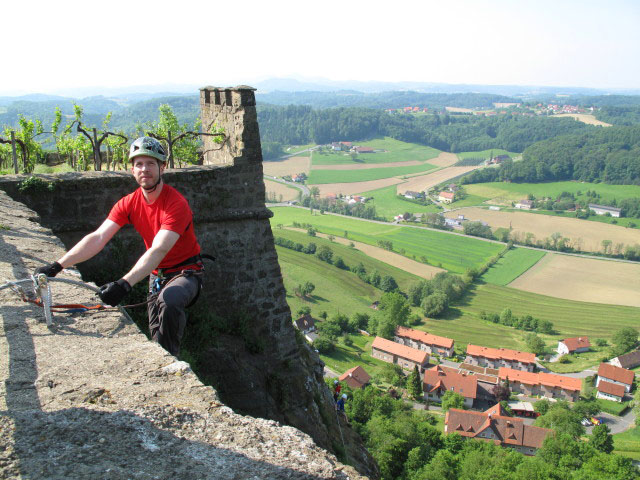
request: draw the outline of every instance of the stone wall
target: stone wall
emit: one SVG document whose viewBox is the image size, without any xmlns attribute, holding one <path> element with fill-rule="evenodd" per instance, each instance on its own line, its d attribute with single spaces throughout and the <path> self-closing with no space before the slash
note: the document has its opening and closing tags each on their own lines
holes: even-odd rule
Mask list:
<svg viewBox="0 0 640 480">
<path fill-rule="evenodd" d="M 216 256 L 216 262 L 205 262 L 207 272 L 205 286 L 196 308 L 242 324 L 204 345 L 202 359 L 196 373 L 214 384 L 222 400 L 242 413 L 276 420 L 299 428 L 310 435 L 323 448 L 342 454 L 342 439 L 331 396 L 323 381 L 323 365 L 316 353 L 294 331 L 269 221 L 271 213 L 265 206 L 261 151 L 253 88 L 220 89 L 209 87 L 200 90 L 203 125 L 215 124 L 225 130 L 224 143 L 205 142 L 205 166 L 166 171 L 163 179 L 187 197 L 194 214 L 195 230 L 203 252 Z M 0 176 L 0 189 L 37 212 L 43 225 L 52 229 L 68 248 L 84 235 L 98 226 L 118 199 L 136 188 L 131 174 L 123 172 L 93 172 L 37 176 L 53 184 L 53 191 L 35 189 L 21 192 L 18 186 L 24 176 Z M 124 227 L 107 249 L 92 260 L 78 266 L 84 278 L 99 281 L 112 280 L 123 274 L 143 252 L 142 242 L 132 228 Z M 355 432 L 345 429 L 344 433 L 346 446 L 345 459 L 367 474 L 377 476 L 374 463 Z M 57 258 L 42 258 L 43 263 Z"/>
</svg>

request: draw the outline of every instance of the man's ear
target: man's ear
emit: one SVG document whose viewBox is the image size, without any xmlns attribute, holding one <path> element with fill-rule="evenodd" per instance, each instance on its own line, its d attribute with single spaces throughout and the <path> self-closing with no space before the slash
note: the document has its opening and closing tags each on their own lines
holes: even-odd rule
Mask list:
<svg viewBox="0 0 640 480">
<path fill-rule="evenodd" d="M 161 175 L 164 171 L 166 167 L 166 163 L 164 162 L 158 162 L 159 164 L 159 171 Z"/>
</svg>

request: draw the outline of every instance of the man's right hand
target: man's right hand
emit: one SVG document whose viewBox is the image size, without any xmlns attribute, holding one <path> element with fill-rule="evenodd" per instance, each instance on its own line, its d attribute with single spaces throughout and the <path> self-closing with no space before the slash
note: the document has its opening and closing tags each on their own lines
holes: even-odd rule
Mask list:
<svg viewBox="0 0 640 480">
<path fill-rule="evenodd" d="M 48 277 L 54 277 L 64 269 L 57 261 L 52 263 L 45 266 L 39 267 L 35 270 L 34 275 L 36 276 L 40 274 L 44 274 Z"/>
</svg>

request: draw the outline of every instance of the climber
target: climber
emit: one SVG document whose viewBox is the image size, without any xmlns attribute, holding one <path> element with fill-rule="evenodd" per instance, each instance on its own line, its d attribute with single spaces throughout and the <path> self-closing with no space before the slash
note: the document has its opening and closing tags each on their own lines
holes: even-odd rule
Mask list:
<svg viewBox="0 0 640 480">
<path fill-rule="evenodd" d="M 166 153 L 161 143 L 151 137 L 140 137 L 132 143 L 129 156 L 133 176 L 140 188 L 119 200 L 112 208 L 106 220 L 94 231 L 83 238 L 57 261 L 36 269 L 35 274 L 45 273 L 48 277 L 54 277 L 63 269 L 90 259 L 100 252 L 120 228 L 130 222 L 143 238 L 146 251 L 123 277 L 100 287 L 99 296 L 104 303 L 113 306 L 117 306 L 131 290 L 132 286 L 149 276 L 148 312 L 150 336 L 172 354 L 178 356 L 186 322 L 185 308 L 195 301 L 202 286 L 203 268 L 199 245 L 194 232 L 193 215 L 186 199 L 176 190 L 163 182 L 162 175 L 165 169 Z"/>
<path fill-rule="evenodd" d="M 334 380 L 334 390 L 333 395 L 334 401 L 338 401 L 337 400 L 341 390 L 341 385 L 338 380 Z"/>
<path fill-rule="evenodd" d="M 345 402 L 347 398 L 347 394 L 342 394 L 342 395 L 338 401 L 337 400 L 336 408 L 338 412 L 344 412 L 344 408 Z"/>
</svg>

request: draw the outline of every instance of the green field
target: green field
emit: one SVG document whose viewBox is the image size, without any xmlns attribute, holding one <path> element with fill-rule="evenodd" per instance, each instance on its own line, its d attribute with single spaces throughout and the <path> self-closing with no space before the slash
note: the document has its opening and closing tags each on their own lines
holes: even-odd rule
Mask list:
<svg viewBox="0 0 640 480">
<path fill-rule="evenodd" d="M 493 154 L 493 156 L 504 155 L 508 155 L 512 158 L 522 154 L 507 151 L 500 149 L 489 149 L 489 150 L 470 152 L 464 152 L 456 153 L 459 159 L 475 158 L 479 158 L 490 159 Z"/>
<path fill-rule="evenodd" d="M 486 201 L 486 198 L 471 194 L 467 194 L 463 199 L 455 201 L 448 205 L 448 208 L 458 208 L 474 206 L 481 206 L 484 201 Z"/>
<path fill-rule="evenodd" d="M 606 202 L 616 199 L 620 200 L 635 197 L 640 197 L 640 186 L 630 185 L 617 185 L 586 183 L 571 181 L 539 183 L 517 183 L 495 182 L 465 185 L 465 190 L 470 194 L 488 199 L 499 197 L 505 200 L 516 201 L 526 198 L 528 194 L 533 194 L 536 198 L 549 197 L 555 198 L 564 191 L 572 193 L 579 199 L 586 199 L 585 191 L 589 190 L 594 191 L 601 195 L 601 199 L 591 203 Z M 582 195 L 577 195 L 579 191 Z"/>
<path fill-rule="evenodd" d="M 422 161 L 437 157 L 441 151 L 427 146 L 404 142 L 393 139 L 389 137 L 365 141 L 352 142 L 354 145 L 367 146 L 375 149 L 386 150 L 385 152 L 366 154 L 358 154 L 357 161 L 353 161 L 347 152 L 324 152 L 322 153 L 314 152 L 312 160 L 313 165 L 363 164 L 387 163 L 417 160 Z"/>
<path fill-rule="evenodd" d="M 310 152 L 303 151 L 315 146 L 317 144 L 311 143 L 312 144 L 300 145 L 293 145 L 283 146 L 283 150 L 286 154 L 284 155 L 299 154 L 298 156 L 305 156 L 305 157 L 309 156 Z"/>
<path fill-rule="evenodd" d="M 330 369 L 338 374 L 342 374 L 347 370 L 357 365 L 362 366 L 371 376 L 380 374 L 387 363 L 371 356 L 371 345 L 376 336 L 369 337 L 362 335 L 349 335 L 353 342 L 352 346 L 345 345 L 342 340 L 338 340 L 336 350 L 329 355 L 320 355 L 320 357 Z"/>
<path fill-rule="evenodd" d="M 286 239 L 306 245 L 312 242 L 319 247 L 324 245 L 332 249 L 334 258 L 341 257 L 347 266 L 352 267 L 362 263 L 368 273 L 377 270 L 381 276 L 389 275 L 393 277 L 402 291 L 408 291 L 409 287 L 422 279 L 412 274 L 376 259 L 370 257 L 356 249 L 348 246 L 333 242 L 328 239 L 319 237 L 312 237 L 304 233 L 285 229 L 275 228 L 273 231 L 274 236 L 286 238 Z M 343 271 L 333 267 L 336 271 L 328 272 L 335 274 L 356 275 L 349 272 Z M 320 266 L 324 273 L 324 268 L 325 262 L 321 262 Z M 296 252 L 300 255 L 311 256 L 307 254 Z M 378 291 L 378 295 L 382 294 Z"/>
<path fill-rule="evenodd" d="M 513 248 L 507 252 L 504 256 L 483 275 L 482 279 L 487 283 L 504 286 L 510 283 L 521 275 L 538 262 L 546 253 L 536 250 L 521 248 Z"/>
<path fill-rule="evenodd" d="M 473 238 L 420 228 L 398 226 L 327 214 L 321 215 L 317 212 L 312 216 L 307 209 L 284 207 L 271 208 L 275 215 L 271 220 L 272 228 L 279 224 L 290 226 L 295 222 L 312 224 L 319 232 L 343 237 L 345 230 L 349 232 L 349 238 L 375 246 L 379 240 L 391 241 L 396 252 L 405 251 L 405 257 L 414 258 L 426 257 L 429 264 L 441 267 L 455 273 L 463 273 L 469 268 L 479 267 L 505 247 L 501 244 L 483 241 Z"/>
<path fill-rule="evenodd" d="M 487 284 L 475 285 L 461 301 L 452 306 L 444 319 L 429 320 L 425 328 L 429 332 L 451 338 L 462 343 L 476 343 L 484 346 L 512 348 L 524 348 L 522 339 L 524 332 L 508 327 L 480 320 L 479 316 L 482 311 L 490 313 L 499 313 L 505 308 L 510 308 L 513 314 L 520 316 L 529 314 L 537 318 L 551 321 L 558 332 L 555 336 L 542 336 L 550 350 L 556 349 L 559 339 L 576 336 L 586 336 L 610 340 L 614 332 L 622 327 L 631 326 L 637 327 L 640 317 L 640 308 L 582 302 L 560 299 L 522 291 L 507 287 Z"/>
<path fill-rule="evenodd" d="M 434 204 L 424 206 L 407 200 L 397 195 L 396 184 L 385 188 L 365 192 L 359 195 L 373 198 L 372 202 L 376 209 L 376 214 L 381 217 L 391 220 L 394 216 L 408 212 L 415 214 L 418 213 L 426 213 L 437 212 L 442 210 Z"/>
<path fill-rule="evenodd" d="M 418 165 L 364 169 L 350 170 L 311 170 L 307 182 L 309 185 L 313 185 L 335 183 L 350 183 L 368 181 L 426 172 L 438 168 L 428 163 L 423 163 Z M 314 161 L 317 154 L 314 154 Z"/>
<path fill-rule="evenodd" d="M 559 374 L 577 372 L 596 366 L 601 362 L 603 358 L 608 356 L 608 347 L 602 347 L 592 346 L 589 352 L 574 353 L 569 355 L 564 355 L 562 359 L 567 359 L 569 363 L 553 362 L 554 363 L 541 361 L 540 363 L 552 371 Z M 608 402 L 610 403 L 618 403 L 616 402 Z M 606 400 L 601 400 L 607 402 Z"/>
<path fill-rule="evenodd" d="M 613 435 L 614 445 L 614 453 L 621 455 L 640 461 L 640 426 L 635 426 L 635 427 L 621 433 Z"/>
</svg>

